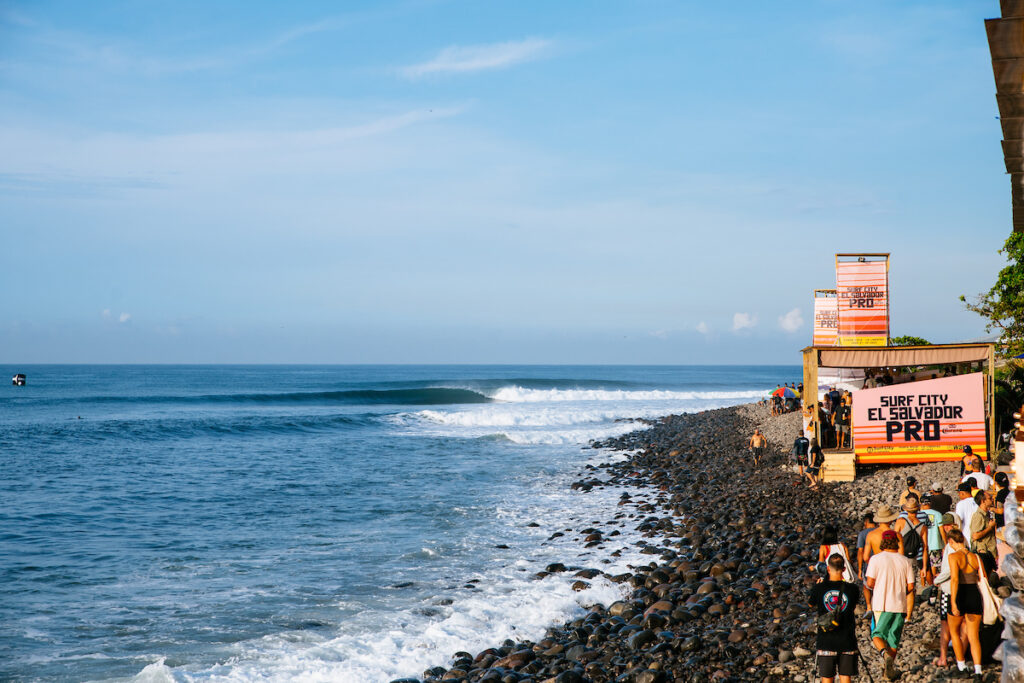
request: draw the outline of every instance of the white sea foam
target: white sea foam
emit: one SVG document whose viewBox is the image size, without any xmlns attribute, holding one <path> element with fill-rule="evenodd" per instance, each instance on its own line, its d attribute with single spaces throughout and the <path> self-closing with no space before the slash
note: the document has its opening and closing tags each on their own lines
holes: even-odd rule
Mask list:
<svg viewBox="0 0 1024 683">
<path fill-rule="evenodd" d="M 633 411 L 627 409 L 613 410 L 597 410 L 554 408 L 516 409 L 512 407 L 487 406 L 482 408 L 447 412 L 435 410 L 426 410 L 415 413 L 414 417 L 437 424 L 464 427 L 557 427 L 600 423 L 633 416 Z"/>
<path fill-rule="evenodd" d="M 517 386 L 509 386 L 497 390 L 490 396 L 495 400 L 514 403 L 601 401 L 632 402 L 641 401 L 677 401 L 739 399 L 745 400 L 759 398 L 766 395 L 766 390 L 704 391 L 636 390 L 637 391 L 621 390 L 546 389 L 530 389 Z"/>
<path fill-rule="evenodd" d="M 472 578 L 480 579 L 478 590 L 440 590 L 414 605 L 397 606 L 381 603 L 377 609 L 365 609 L 340 625 L 334 636 L 284 632 L 229 646 L 224 663 L 202 670 L 168 669 L 162 661 L 146 667 L 135 680 L 139 683 L 161 683 L 172 680 L 224 682 L 259 681 L 286 681 L 360 683 L 385 682 L 399 677 L 418 676 L 428 667 L 450 665 L 450 658 L 455 651 L 477 652 L 506 640 L 539 640 L 550 626 L 582 615 L 591 604 L 609 604 L 623 597 L 627 588 L 601 577 L 589 581 L 590 588 L 576 593 L 570 585 L 577 580 L 572 571 L 535 580 L 534 573 L 556 561 L 597 568 L 612 575 L 653 559 L 634 544 L 642 538 L 629 524 L 620 527 L 621 535 L 608 540 L 604 549 L 584 549 L 572 534 L 549 541 L 551 529 L 582 528 L 624 510 L 616 505 L 623 489 L 611 487 L 584 493 L 568 489 L 569 473 L 565 473 L 528 500 L 509 498 L 495 512 L 495 518 L 527 535 L 508 557 L 495 556 L 474 575 L 459 577 L 461 583 Z M 524 527 L 524 520 L 543 520 L 542 527 Z M 438 606 L 436 597 L 452 597 L 452 604 Z M 596 453 L 591 462 L 599 462 L 613 454 Z M 621 550 L 621 557 L 610 557 L 611 550 Z"/>
<path fill-rule="evenodd" d="M 131 679 L 132 683 L 175 683 L 175 678 L 172 669 L 165 664 L 165 659 L 163 658 L 145 667 L 141 672 Z"/>
</svg>

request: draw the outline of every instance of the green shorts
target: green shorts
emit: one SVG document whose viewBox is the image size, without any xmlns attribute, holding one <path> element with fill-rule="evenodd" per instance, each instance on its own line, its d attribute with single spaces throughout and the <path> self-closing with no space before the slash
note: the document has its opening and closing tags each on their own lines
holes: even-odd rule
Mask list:
<svg viewBox="0 0 1024 683">
<path fill-rule="evenodd" d="M 871 638 L 880 638 L 888 644 L 892 649 L 898 649 L 905 621 L 905 614 L 901 613 L 881 612 L 873 612 L 874 617 L 871 632 Z"/>
</svg>

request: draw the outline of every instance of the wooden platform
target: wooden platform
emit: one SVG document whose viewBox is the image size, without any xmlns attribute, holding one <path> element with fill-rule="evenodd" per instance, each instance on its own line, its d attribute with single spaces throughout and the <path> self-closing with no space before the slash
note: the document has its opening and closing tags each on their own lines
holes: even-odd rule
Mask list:
<svg viewBox="0 0 1024 683">
<path fill-rule="evenodd" d="M 824 451 L 825 461 L 821 476 L 823 481 L 828 482 L 839 482 L 854 481 L 856 473 L 855 457 L 853 451 Z"/>
</svg>

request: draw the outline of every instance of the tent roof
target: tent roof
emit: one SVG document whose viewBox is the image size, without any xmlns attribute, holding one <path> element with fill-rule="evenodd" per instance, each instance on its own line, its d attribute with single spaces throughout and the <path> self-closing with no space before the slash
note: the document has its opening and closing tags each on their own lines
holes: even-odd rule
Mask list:
<svg viewBox="0 0 1024 683">
<path fill-rule="evenodd" d="M 818 367 L 845 368 L 874 368 L 883 367 L 940 365 L 982 361 L 987 361 L 994 344 L 947 344 L 945 345 L 885 347 L 806 347 L 803 352 L 813 351 L 818 353 Z"/>
</svg>

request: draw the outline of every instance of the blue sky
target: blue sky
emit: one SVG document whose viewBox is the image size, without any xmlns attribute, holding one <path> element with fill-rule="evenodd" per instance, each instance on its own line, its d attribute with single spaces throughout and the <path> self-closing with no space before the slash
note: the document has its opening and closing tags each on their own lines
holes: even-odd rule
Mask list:
<svg viewBox="0 0 1024 683">
<path fill-rule="evenodd" d="M 983 19 L 998 15 L 998 2 L 486 2 L 290 3 L 0 2 L 0 224 L 5 254 L 0 276 L 0 357 L 7 362 L 303 362 L 798 363 L 798 349 L 810 343 L 811 290 L 834 285 L 834 252 L 891 251 L 892 331 L 942 342 L 983 336 L 982 320 L 963 310 L 957 296 L 987 290 L 1004 261 L 996 252 L 1010 231 L 1009 182 L 1002 169 L 1000 134 Z"/>
</svg>

